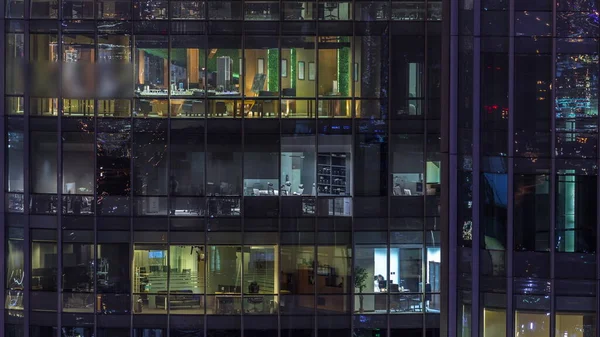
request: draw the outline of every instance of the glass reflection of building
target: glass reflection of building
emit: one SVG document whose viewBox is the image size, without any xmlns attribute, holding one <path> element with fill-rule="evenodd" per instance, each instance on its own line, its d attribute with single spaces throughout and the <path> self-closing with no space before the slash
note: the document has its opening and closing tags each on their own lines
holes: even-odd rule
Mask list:
<svg viewBox="0 0 600 337">
<path fill-rule="evenodd" d="M 453 46 L 448 94 L 449 124 L 458 126 L 449 130 L 451 175 L 458 177 L 449 184 L 449 247 L 456 247 L 456 252 L 449 257 L 449 270 L 456 270 L 449 280 L 448 336 L 533 336 L 537 337 L 597 335 L 597 282 L 598 118 L 598 24 L 597 1 L 564 0 L 516 1 L 475 0 L 450 2 L 449 27 L 454 27 Z"/>
<path fill-rule="evenodd" d="M 241 336 L 439 336 L 442 299 L 440 202 L 442 174 L 441 136 L 441 1 L 235 1 L 5 0 L 1 10 L 4 70 L 2 103 L 3 111 L 4 224 L 1 240 L 5 254 L 3 285 L 5 302 L 1 317 L 4 336 L 118 337 Z"/>
</svg>

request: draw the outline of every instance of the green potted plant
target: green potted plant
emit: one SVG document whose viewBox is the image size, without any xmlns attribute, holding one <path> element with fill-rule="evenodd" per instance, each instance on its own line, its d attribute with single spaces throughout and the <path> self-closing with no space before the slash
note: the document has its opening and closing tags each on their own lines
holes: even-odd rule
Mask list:
<svg viewBox="0 0 600 337">
<path fill-rule="evenodd" d="M 366 286 L 366 283 L 368 276 L 366 269 L 362 267 L 358 266 L 357 265 L 354 269 L 354 280 L 355 288 L 359 288 L 359 313 L 364 313 L 363 302 L 364 297 L 362 293 Z"/>
</svg>

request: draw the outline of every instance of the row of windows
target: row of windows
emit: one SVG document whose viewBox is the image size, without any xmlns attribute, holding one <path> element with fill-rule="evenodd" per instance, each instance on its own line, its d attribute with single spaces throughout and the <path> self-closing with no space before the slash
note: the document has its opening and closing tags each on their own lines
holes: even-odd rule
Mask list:
<svg viewBox="0 0 600 337">
<path fill-rule="evenodd" d="M 7 70 L 5 94 L 18 96 L 8 100 L 7 113 L 23 113 L 25 87 L 30 98 L 30 113 L 45 116 L 57 115 L 60 104 L 64 115 L 91 115 L 96 109 L 105 116 L 128 116 L 132 114 L 130 101 L 114 99 L 137 97 L 133 109 L 136 115 L 159 117 L 186 115 L 222 117 L 245 117 L 311 116 L 349 117 L 354 109 L 361 112 L 356 115 L 381 116 L 388 104 L 376 100 L 389 97 L 397 115 L 416 116 L 424 114 L 425 98 L 440 99 L 441 79 L 439 39 L 433 37 L 427 65 L 424 61 L 425 39 L 417 36 L 408 37 L 395 35 L 391 42 L 416 44 L 394 48 L 395 52 L 389 55 L 389 39 L 378 36 L 267 37 L 207 37 L 195 35 L 180 37 L 137 35 L 103 35 L 97 38 L 92 34 L 64 34 L 61 42 L 55 34 L 29 34 L 29 55 L 25 55 L 25 34 L 7 34 L 6 62 Z M 349 97 L 376 99 L 353 104 Z M 61 79 L 60 85 L 48 85 L 48 77 Z M 95 106 L 92 97 L 107 98 Z M 205 97 L 213 98 L 206 107 Z M 316 97 L 328 99 L 315 102 Z M 178 100 L 165 101 L 167 97 Z M 273 99 L 281 96 L 286 100 Z M 427 78 L 429 89 L 425 88 Z"/>
<path fill-rule="evenodd" d="M 312 1 L 278 1 L 220 1 L 156 1 L 150 2 L 137 0 L 133 1 L 97 0 L 95 8 L 93 0 L 82 1 L 62 0 L 62 19 L 132 20 L 206 20 L 228 20 L 271 21 L 275 20 L 296 21 L 315 20 L 338 21 L 356 20 L 365 21 L 390 20 L 420 20 L 441 21 L 442 9 L 441 1 L 429 1 L 426 5 L 424 0 L 401 1 L 368 1 L 360 2 L 342 1 L 319 3 Z M 59 15 L 59 1 L 49 1 L 31 0 L 29 17 L 33 19 L 57 19 Z M 6 0 L 6 18 L 25 18 L 24 0 Z"/>
<path fill-rule="evenodd" d="M 312 135 L 310 124 L 296 124 L 296 134 L 262 133 L 243 133 L 235 127 L 222 133 L 206 132 L 201 121 L 172 121 L 170 133 L 165 122 L 147 121 L 135 123 L 136 127 L 132 132 L 130 123 L 112 121 L 98 126 L 98 133 L 84 119 L 62 129 L 62 193 L 97 197 L 126 196 L 188 196 L 322 196 L 341 197 L 353 195 L 384 195 L 403 196 L 440 195 L 441 167 L 439 153 L 439 135 L 395 134 L 388 138 L 375 127 L 365 133 L 350 136 L 351 127 L 330 125 L 331 134 Z M 39 131 L 31 130 L 29 134 L 30 150 L 25 152 L 22 125 L 10 118 L 8 126 L 6 191 L 11 192 L 24 192 L 24 161 L 26 152 L 30 161 L 29 177 L 30 191 L 34 194 L 55 194 L 57 190 L 58 135 L 52 126 L 40 124 Z"/>
<path fill-rule="evenodd" d="M 93 231 L 63 231 L 62 254 L 57 253 L 56 230 L 32 230 L 30 247 L 31 269 L 28 273 L 24 264 L 24 243 L 21 230 L 14 228 L 9 233 L 7 248 L 7 309 L 23 310 L 24 279 L 28 277 L 30 289 L 39 293 L 31 298 L 33 310 L 57 310 L 56 295 L 48 292 L 57 292 L 57 259 L 62 255 L 62 312 L 119 313 L 166 314 L 168 310 L 177 314 L 275 314 L 280 311 L 286 314 L 309 314 L 316 309 L 331 314 L 354 312 L 383 313 L 439 313 L 440 271 L 441 256 L 438 232 L 430 232 L 424 237 L 423 232 L 398 232 L 391 236 L 394 242 L 390 245 L 375 243 L 386 239 L 387 232 L 369 232 L 357 237 L 354 248 L 346 243 L 350 233 L 338 232 L 334 243 L 309 244 L 310 235 L 298 235 L 297 239 L 306 242 L 292 245 L 273 244 L 278 238 L 270 233 L 247 233 L 244 237 L 245 245 L 232 244 L 234 235 L 220 236 L 220 240 L 231 244 L 190 244 L 202 238 L 202 234 L 189 232 L 171 236 L 171 240 L 184 240 L 177 244 L 164 244 L 167 233 L 136 231 L 132 257 L 129 243 L 103 243 L 93 244 Z M 360 296 L 351 311 L 350 293 Z M 122 240 L 127 232 L 109 232 Z M 96 299 L 90 295 L 95 292 L 103 295 Z M 101 240 L 108 233 L 98 233 Z M 318 299 L 309 294 L 320 294 Z"/>
</svg>

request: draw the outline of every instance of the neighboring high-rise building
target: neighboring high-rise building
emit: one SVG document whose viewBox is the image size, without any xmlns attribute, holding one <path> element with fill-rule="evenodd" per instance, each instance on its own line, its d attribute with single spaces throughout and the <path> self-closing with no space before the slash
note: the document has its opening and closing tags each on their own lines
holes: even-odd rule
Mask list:
<svg viewBox="0 0 600 337">
<path fill-rule="evenodd" d="M 2 224 L 0 249 L 4 254 L 0 287 L 4 292 L 4 305 L 0 312 L 1 335 L 8 337 L 197 337 L 437 337 L 445 330 L 442 288 L 448 285 L 441 233 L 449 212 L 441 196 L 446 193 L 448 154 L 442 144 L 449 108 L 443 100 L 442 2 L 433 0 L 357 1 L 4 0 L 0 10 L 1 68 L 1 183 Z M 583 107 L 594 97 L 594 53 L 571 60 L 571 54 L 560 58 Z M 493 97 L 506 97 L 497 89 L 509 84 L 507 68 L 500 64 L 501 55 L 493 54 L 491 76 L 480 86 Z M 563 188 L 574 186 L 573 195 L 592 188 L 591 175 L 564 176 Z M 489 160 L 491 188 L 507 183 L 498 172 L 506 156 L 498 155 Z M 510 116 L 505 101 L 483 100 L 491 116 Z M 595 149 L 595 133 L 570 133 L 565 136 Z M 499 207 L 488 209 L 494 215 L 514 199 L 494 193 L 488 197 Z M 592 236 L 570 231 L 563 246 L 574 247 Z M 532 98 L 544 94 L 535 81 L 554 81 L 527 74 L 524 79 L 533 81 Z M 543 180 L 544 174 L 523 178 L 524 198 L 527 184 Z M 575 221 L 578 227 L 593 223 L 587 218 Z M 543 63 L 530 62 L 528 72 Z M 453 196 L 461 202 L 467 195 Z"/>
<path fill-rule="evenodd" d="M 445 47 L 451 51 L 442 65 L 449 79 L 443 92 L 448 108 L 448 136 L 441 152 L 448 152 L 448 195 L 447 212 L 449 228 L 446 239 L 448 243 L 448 309 L 442 316 L 448 336 L 570 337 L 598 335 L 598 224 L 598 129 L 599 31 L 598 2 L 594 0 L 458 0 L 448 2 L 444 18 Z"/>
</svg>

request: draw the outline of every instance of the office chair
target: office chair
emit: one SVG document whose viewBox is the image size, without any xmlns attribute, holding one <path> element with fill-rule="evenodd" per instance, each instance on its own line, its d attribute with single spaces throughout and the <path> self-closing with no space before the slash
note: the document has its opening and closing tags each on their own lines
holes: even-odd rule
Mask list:
<svg viewBox="0 0 600 337">
<path fill-rule="evenodd" d="M 264 308 L 264 301 L 262 297 L 248 297 L 247 299 L 249 306 L 249 307 L 246 311 L 247 313 L 252 312 L 263 312 L 257 309 L 257 304 L 263 305 L 263 310 Z M 248 289 L 248 293 L 251 294 L 258 294 L 260 289 L 260 287 L 256 281 L 253 281 L 249 284 Z"/>
</svg>

